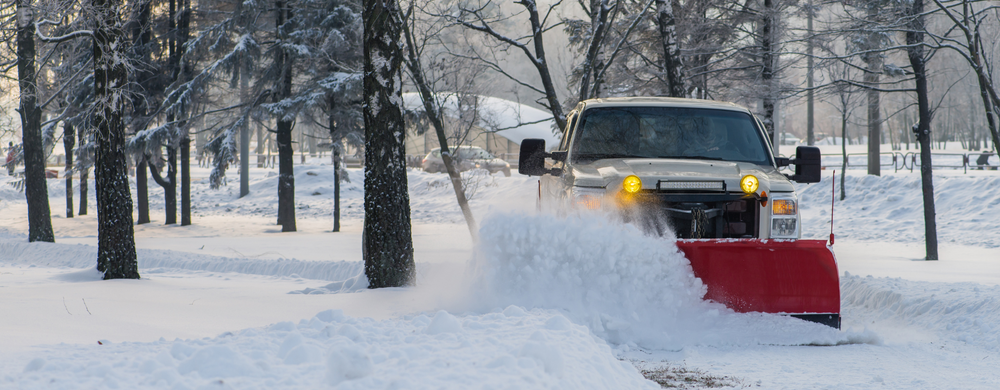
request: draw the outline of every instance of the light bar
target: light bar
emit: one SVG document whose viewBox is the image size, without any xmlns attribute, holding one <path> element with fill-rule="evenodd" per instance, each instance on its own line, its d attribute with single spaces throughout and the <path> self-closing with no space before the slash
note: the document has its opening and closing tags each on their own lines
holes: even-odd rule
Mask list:
<svg viewBox="0 0 1000 390">
<path fill-rule="evenodd" d="M 657 187 L 661 190 L 716 190 L 720 191 L 724 190 L 724 182 L 720 181 L 660 181 Z"/>
</svg>

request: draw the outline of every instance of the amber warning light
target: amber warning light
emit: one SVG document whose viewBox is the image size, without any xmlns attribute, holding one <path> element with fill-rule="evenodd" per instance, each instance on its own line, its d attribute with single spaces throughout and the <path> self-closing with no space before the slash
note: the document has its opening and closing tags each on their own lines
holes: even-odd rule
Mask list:
<svg viewBox="0 0 1000 390">
<path fill-rule="evenodd" d="M 623 189 L 627 192 L 632 194 L 636 193 L 641 190 L 642 186 L 641 179 L 634 175 L 630 175 L 623 180 Z"/>
<path fill-rule="evenodd" d="M 758 188 L 759 184 L 759 179 L 752 175 L 746 175 L 741 179 L 740 184 L 741 189 L 744 193 L 749 194 L 756 192 Z"/>
</svg>

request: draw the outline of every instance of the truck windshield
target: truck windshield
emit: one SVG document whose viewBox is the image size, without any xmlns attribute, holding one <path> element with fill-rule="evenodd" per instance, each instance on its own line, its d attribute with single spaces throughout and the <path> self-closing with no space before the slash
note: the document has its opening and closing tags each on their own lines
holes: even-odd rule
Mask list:
<svg viewBox="0 0 1000 390">
<path fill-rule="evenodd" d="M 577 162 L 586 162 L 607 158 L 663 158 L 696 159 L 751 162 L 760 165 L 771 165 L 766 144 L 752 117 L 746 113 L 725 110 L 689 108 L 649 107 L 599 107 L 585 110 L 572 143 L 570 157 Z"/>
</svg>

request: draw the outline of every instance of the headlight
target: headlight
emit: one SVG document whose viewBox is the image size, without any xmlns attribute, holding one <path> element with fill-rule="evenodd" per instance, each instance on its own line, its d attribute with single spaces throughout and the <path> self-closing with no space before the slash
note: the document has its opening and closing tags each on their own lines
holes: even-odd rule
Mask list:
<svg viewBox="0 0 1000 390">
<path fill-rule="evenodd" d="M 572 187 L 573 202 L 575 206 L 582 209 L 593 210 L 600 209 L 603 205 L 604 198 L 606 193 L 604 188 L 586 187 L 577 187 Z"/>
<path fill-rule="evenodd" d="M 786 194 L 776 195 L 776 193 L 771 201 L 771 238 L 798 238 L 799 234 L 798 227 L 798 222 L 799 216 L 797 212 L 797 200 L 794 194 Z"/>
<path fill-rule="evenodd" d="M 797 219 L 793 218 L 773 218 L 772 221 L 771 231 L 772 238 L 797 238 Z"/>
</svg>

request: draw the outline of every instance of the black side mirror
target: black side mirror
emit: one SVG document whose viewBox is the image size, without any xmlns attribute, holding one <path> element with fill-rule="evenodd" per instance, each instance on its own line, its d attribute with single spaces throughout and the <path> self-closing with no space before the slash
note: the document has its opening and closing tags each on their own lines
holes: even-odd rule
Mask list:
<svg viewBox="0 0 1000 390">
<path fill-rule="evenodd" d="M 821 179 L 821 154 L 818 147 L 806 146 L 799 146 L 796 150 L 796 158 L 791 160 L 783 159 L 789 161 L 784 165 L 795 164 L 795 174 L 789 177 L 792 180 L 801 183 L 818 183 Z M 779 161 L 779 166 L 784 161 Z"/>
<path fill-rule="evenodd" d="M 558 174 L 562 170 L 554 169 L 546 169 L 544 165 L 546 158 L 554 158 L 561 157 L 564 161 L 565 157 L 565 153 L 556 152 L 551 154 L 545 152 L 545 140 L 528 138 L 523 140 L 520 146 L 519 160 L 518 165 L 518 173 L 531 176 L 540 176 L 546 174 Z"/>
</svg>

